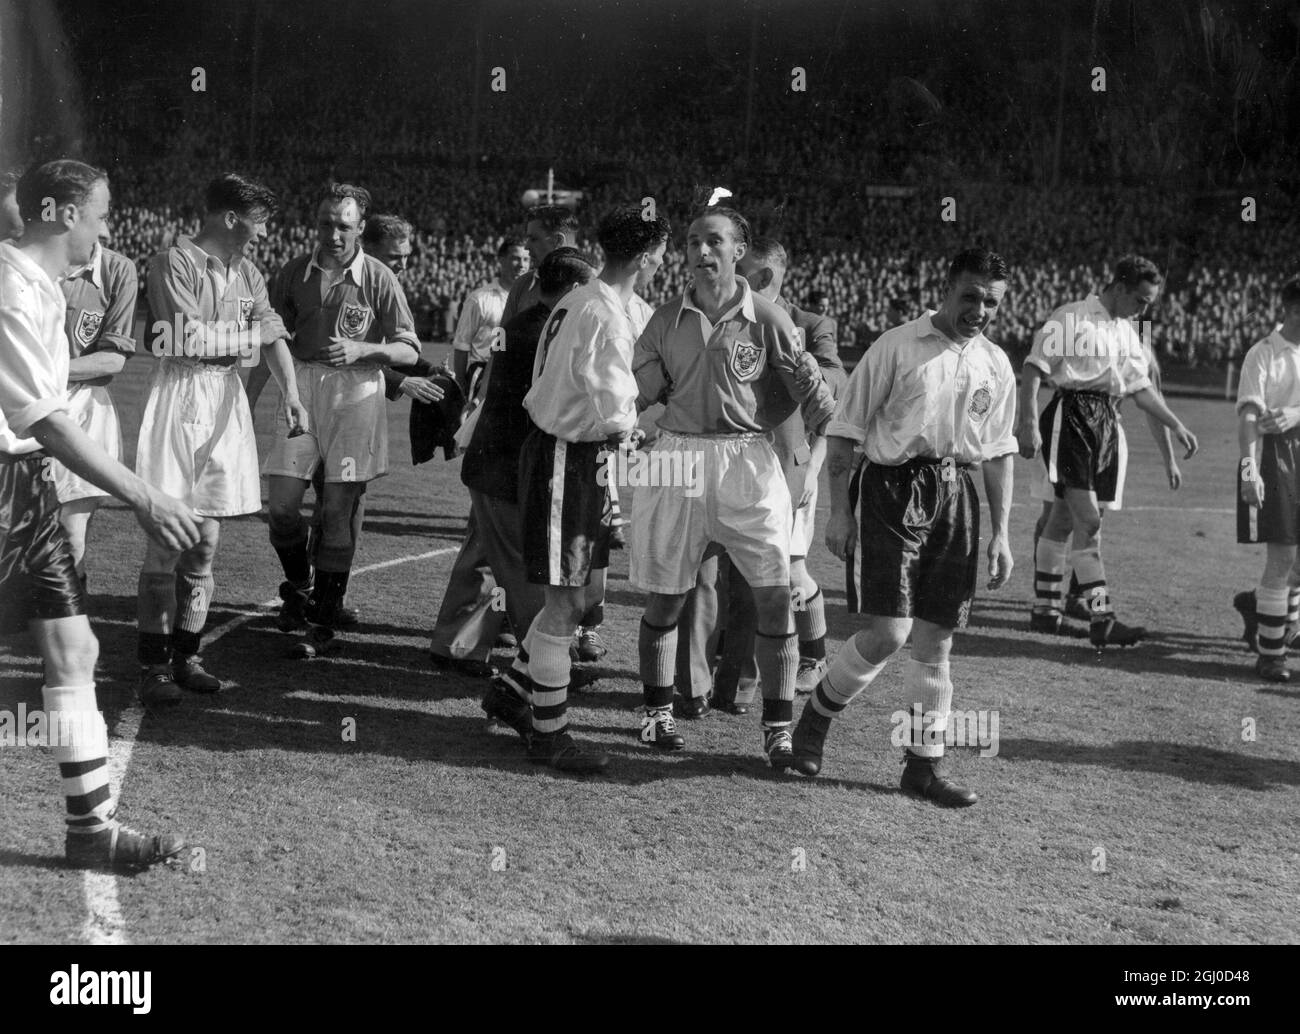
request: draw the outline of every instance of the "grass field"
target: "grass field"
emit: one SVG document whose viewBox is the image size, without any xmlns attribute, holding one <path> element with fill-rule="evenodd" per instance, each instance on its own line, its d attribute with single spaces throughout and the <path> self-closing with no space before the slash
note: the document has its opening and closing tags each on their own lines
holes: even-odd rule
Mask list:
<svg viewBox="0 0 1300 1034">
<path fill-rule="evenodd" d="M 1229 599 L 1258 580 L 1260 551 L 1235 545 L 1230 488 L 1236 458 L 1232 408 L 1222 401 L 1176 400 L 1175 408 L 1201 437 L 1203 453 L 1184 465 L 1185 488 L 1171 496 L 1143 424 L 1130 415 L 1132 456 L 1126 510 L 1107 519 L 1104 548 L 1121 617 L 1154 629 L 1142 646 L 1098 655 L 1083 641 L 1027 633 L 1032 570 L 1028 464 L 1019 464 L 1012 529 L 1017 568 L 1006 590 L 981 594 L 954 651 L 955 708 L 998 711 L 999 754 L 955 751 L 958 775 L 982 796 L 975 808 L 949 813 L 901 796 L 890 715 L 905 704 L 898 660 L 834 727 L 821 779 L 774 775 L 761 754 L 758 714 L 682 723 L 688 750 L 674 756 L 652 755 L 636 743 L 636 630 L 642 598 L 627 583 L 625 554 L 614 554 L 599 691 L 575 700 L 575 731 L 613 754 L 609 777 L 576 781 L 529 765 L 513 733 L 488 729 L 478 704 L 483 684 L 429 669 L 426 642 L 469 507 L 456 462 L 410 466 L 404 400 L 390 407 L 392 473 L 373 486 L 351 594 L 365 625 L 338 658 L 292 662 L 265 606 L 281 578 L 262 517 L 225 522 L 206 660 L 231 685 L 217 698 L 188 697 L 178 710 L 142 718 L 128 758 L 123 737 L 135 730 L 134 591 L 144 540 L 128 511 L 116 504 L 101 512 L 90 536 L 91 607 L 102 645 L 100 699 L 124 762 L 123 813 L 138 828 L 182 830 L 203 852 L 134 878 L 87 877 L 62 867 L 61 798 L 54 764 L 44 749 L 0 749 L 0 944 L 115 939 L 143 943 L 246 942 L 917 942 L 1256 943 L 1300 940 L 1300 690 L 1257 682 Z M 40 667 L 20 638 L 0 647 L 0 708 L 39 707 Z M 818 542 L 810 563 L 826 594 L 832 651 L 853 631 L 840 566 Z M 149 359 L 133 359 L 115 389 L 133 450 Z M 269 429 L 274 390 L 259 407 L 258 426 Z M 341 736 L 347 718 L 356 720 L 355 743 Z"/>
</svg>

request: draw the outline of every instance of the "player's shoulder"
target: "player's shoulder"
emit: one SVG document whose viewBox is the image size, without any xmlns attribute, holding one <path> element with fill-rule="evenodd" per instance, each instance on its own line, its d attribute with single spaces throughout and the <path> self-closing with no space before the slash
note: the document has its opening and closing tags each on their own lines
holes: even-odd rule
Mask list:
<svg viewBox="0 0 1300 1034">
<path fill-rule="evenodd" d="M 764 326 L 789 333 L 793 333 L 795 325 L 790 313 L 777 303 L 769 300 L 756 292 L 751 291 L 750 295 L 756 322 Z"/>
<path fill-rule="evenodd" d="M 387 290 L 394 289 L 400 289 L 400 283 L 392 269 L 381 260 L 362 251 L 362 266 L 363 276 L 372 283 Z"/>
<path fill-rule="evenodd" d="M 121 253 L 108 248 L 103 248 L 101 252 L 104 269 L 107 278 L 116 282 L 133 281 L 137 279 L 137 274 L 134 262 Z"/>
<path fill-rule="evenodd" d="M 1277 349 L 1276 333 L 1270 333 L 1251 346 L 1247 351 L 1243 361 L 1264 361 L 1270 358 Z"/>
</svg>

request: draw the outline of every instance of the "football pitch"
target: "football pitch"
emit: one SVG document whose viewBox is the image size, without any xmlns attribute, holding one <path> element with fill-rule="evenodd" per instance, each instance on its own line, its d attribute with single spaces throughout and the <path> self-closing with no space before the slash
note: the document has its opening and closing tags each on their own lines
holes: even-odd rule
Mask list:
<svg viewBox="0 0 1300 1034">
<path fill-rule="evenodd" d="M 832 728 L 821 778 L 774 774 L 762 754 L 759 713 L 680 722 L 688 749 L 665 757 L 637 744 L 637 630 L 643 597 L 627 583 L 626 553 L 612 557 L 604 634 L 610 648 L 594 692 L 570 699 L 574 732 L 613 756 L 608 776 L 576 780 L 529 764 L 514 733 L 488 726 L 478 703 L 485 683 L 430 668 L 427 641 L 469 509 L 457 461 L 410 466 L 406 399 L 389 405 L 391 474 L 373 484 L 349 597 L 364 622 L 337 657 L 291 661 L 269 605 L 281 577 L 262 516 L 225 521 L 203 658 L 228 687 L 160 714 L 143 714 L 136 703 L 135 597 L 144 537 L 127 509 L 114 502 L 95 519 L 88 552 L 92 613 L 101 644 L 99 694 L 108 722 L 126 822 L 141 830 L 184 832 L 191 845 L 178 864 L 125 878 L 66 870 L 57 768 L 44 748 L 0 747 L 0 943 L 613 942 L 1271 943 L 1300 941 L 1300 688 L 1259 682 L 1230 597 L 1258 582 L 1262 548 L 1236 546 L 1232 490 L 1237 445 L 1231 404 L 1184 397 L 1172 406 L 1201 439 L 1202 453 L 1183 464 L 1184 488 L 1171 494 L 1143 420 L 1129 412 L 1130 470 L 1124 510 L 1107 517 L 1102 541 L 1120 618 L 1152 629 L 1142 645 L 1096 653 L 1084 639 L 1029 634 L 1026 621 L 1032 590 L 1030 463 L 1017 462 L 1011 584 L 996 594 L 982 589 L 953 651 L 954 709 L 979 713 L 993 742 L 953 749 L 957 778 L 981 795 L 977 807 L 946 812 L 900 793 L 901 751 L 890 743 L 895 711 L 906 707 L 900 657 Z M 811 568 L 826 593 L 830 655 L 859 625 L 845 610 L 844 571 L 821 542 L 829 496 L 824 481 Z M 27 639 L 0 644 L 0 710 L 40 707 L 40 666 Z M 151 360 L 134 358 L 114 386 L 131 456 Z M 256 413 L 264 458 L 277 394 L 272 386 Z"/>
</svg>

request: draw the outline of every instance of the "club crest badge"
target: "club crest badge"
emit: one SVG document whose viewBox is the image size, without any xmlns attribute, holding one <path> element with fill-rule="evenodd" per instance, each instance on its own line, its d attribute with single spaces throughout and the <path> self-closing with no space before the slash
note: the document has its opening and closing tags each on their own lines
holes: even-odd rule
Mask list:
<svg viewBox="0 0 1300 1034">
<path fill-rule="evenodd" d="M 104 316 L 103 312 L 99 311 L 81 310 L 74 331 L 76 339 L 79 345 L 84 348 L 92 344 L 98 336 Z"/>
<path fill-rule="evenodd" d="M 756 377 L 762 365 L 763 351 L 759 345 L 746 341 L 737 340 L 733 345 L 730 360 L 731 370 L 740 381 L 747 381 Z"/>
<path fill-rule="evenodd" d="M 986 385 L 981 385 L 971 396 L 969 407 L 970 414 L 977 419 L 984 417 L 991 407 L 991 392 Z"/>
<path fill-rule="evenodd" d="M 367 327 L 370 321 L 371 311 L 369 307 L 362 305 L 345 303 L 340 310 L 339 323 L 342 334 L 348 337 L 355 337 L 361 334 Z"/>
<path fill-rule="evenodd" d="M 246 328 L 251 327 L 251 323 L 253 310 L 253 298 L 240 297 L 238 300 L 238 321 L 241 327 Z"/>
</svg>

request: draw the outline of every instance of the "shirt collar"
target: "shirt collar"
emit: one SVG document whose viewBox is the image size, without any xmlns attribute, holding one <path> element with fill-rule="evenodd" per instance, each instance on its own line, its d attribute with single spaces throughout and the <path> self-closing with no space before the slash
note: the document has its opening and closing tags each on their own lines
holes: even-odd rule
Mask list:
<svg viewBox="0 0 1300 1034">
<path fill-rule="evenodd" d="M 32 259 L 10 241 L 2 241 L 0 245 L 0 255 L 26 279 L 39 285 L 44 285 L 46 289 L 54 293 L 59 293 L 57 288 L 42 268 Z"/>
<path fill-rule="evenodd" d="M 201 268 L 208 266 L 214 266 L 224 276 L 233 276 L 240 268 L 245 259 L 242 255 L 237 255 L 227 268 L 220 258 L 207 251 L 196 243 L 194 238 L 182 236 L 178 238 L 176 246 L 186 253 Z"/>
<path fill-rule="evenodd" d="M 96 288 L 103 289 L 103 281 L 104 249 L 100 243 L 96 242 L 91 258 L 87 264 L 69 275 L 67 279 L 72 280 L 89 273 L 89 278 Z"/>
<path fill-rule="evenodd" d="M 917 321 L 919 338 L 933 337 L 941 343 L 962 352 L 966 347 L 983 338 L 983 333 L 979 334 L 965 342 L 959 342 L 951 338 L 934 325 L 932 317 L 937 314 L 937 310 L 927 310 Z"/>
<path fill-rule="evenodd" d="M 736 279 L 741 288 L 741 299 L 738 305 L 724 312 L 714 326 L 719 325 L 734 317 L 738 311 L 749 323 L 757 322 L 754 306 L 752 290 L 748 282 L 744 277 L 737 275 Z M 688 309 L 697 313 L 708 323 L 708 316 L 691 301 L 692 287 L 688 286 L 684 292 L 674 326 L 679 326 L 684 312 Z"/>
<path fill-rule="evenodd" d="M 345 276 L 350 276 L 355 284 L 360 285 L 365 262 L 365 254 L 363 249 L 358 246 L 357 252 L 354 258 L 345 269 Z M 326 271 L 319 263 L 319 244 L 313 250 L 303 277 L 303 282 L 309 280 L 314 270 L 320 269 L 323 275 Z"/>
</svg>

